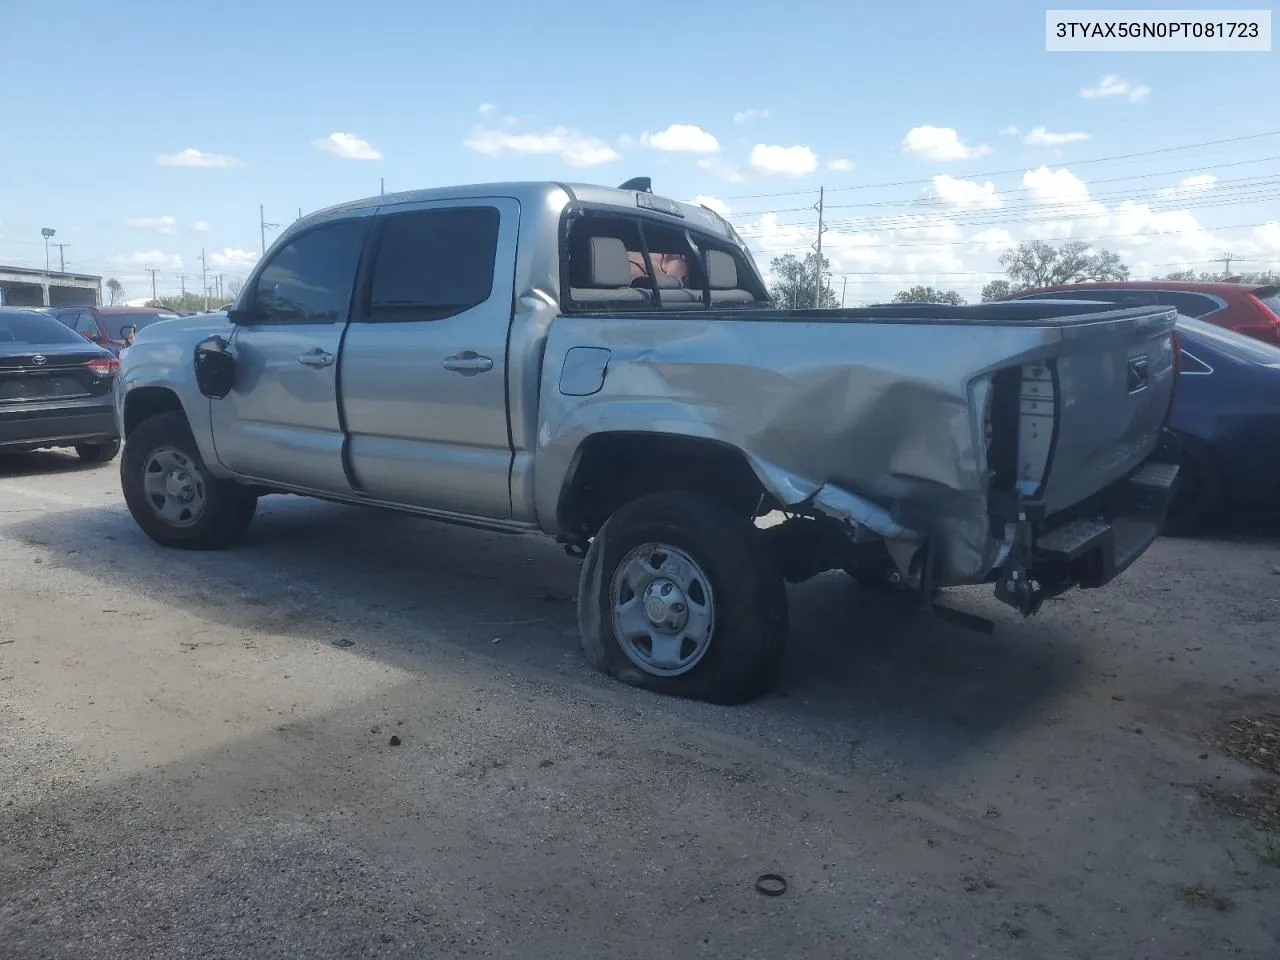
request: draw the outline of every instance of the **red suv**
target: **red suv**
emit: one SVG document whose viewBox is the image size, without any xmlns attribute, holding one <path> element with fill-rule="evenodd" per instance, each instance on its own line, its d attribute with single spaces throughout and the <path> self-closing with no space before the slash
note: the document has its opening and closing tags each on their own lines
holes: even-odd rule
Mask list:
<svg viewBox="0 0 1280 960">
<path fill-rule="evenodd" d="M 131 341 L 131 335 L 149 324 L 162 320 L 175 318 L 180 315 L 166 308 L 133 307 L 73 306 L 49 308 L 45 311 L 67 326 L 82 334 L 85 338 L 106 348 L 116 355 Z"/>
<path fill-rule="evenodd" d="M 1171 281 L 1090 282 L 1042 288 L 1013 295 L 1007 299 L 1100 299 L 1137 305 L 1156 305 L 1173 306 L 1183 315 L 1226 328 L 1274 345 L 1280 345 L 1280 286 L 1221 282 Z"/>
</svg>

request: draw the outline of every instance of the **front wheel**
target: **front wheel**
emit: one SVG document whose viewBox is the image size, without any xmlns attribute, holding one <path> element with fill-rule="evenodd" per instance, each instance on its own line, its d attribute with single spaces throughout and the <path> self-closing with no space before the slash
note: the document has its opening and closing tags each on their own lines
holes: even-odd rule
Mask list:
<svg viewBox="0 0 1280 960">
<path fill-rule="evenodd" d="M 134 519 L 147 535 L 162 546 L 193 549 L 218 549 L 230 546 L 241 538 L 255 514 L 257 497 L 237 484 L 211 475 L 205 465 L 183 414 L 169 411 L 146 420 L 128 436 L 121 462 L 121 482 L 125 501 Z"/>
<path fill-rule="evenodd" d="M 666 694 L 722 704 L 742 703 L 767 692 L 774 679 L 788 630 L 785 585 L 751 521 L 713 498 L 686 492 L 667 492 L 642 497 L 616 512 L 596 535 L 585 560 L 579 585 L 578 614 L 584 652 L 593 666 L 629 684 Z"/>
<path fill-rule="evenodd" d="M 90 463 L 105 463 L 116 457 L 120 449 L 120 443 L 118 439 L 104 443 L 84 444 L 75 445 L 74 449 L 81 462 Z"/>
</svg>

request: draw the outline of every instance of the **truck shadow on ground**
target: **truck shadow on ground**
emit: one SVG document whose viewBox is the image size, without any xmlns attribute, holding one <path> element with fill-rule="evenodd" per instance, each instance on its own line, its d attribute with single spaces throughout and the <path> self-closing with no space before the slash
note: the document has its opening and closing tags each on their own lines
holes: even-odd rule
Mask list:
<svg viewBox="0 0 1280 960">
<path fill-rule="evenodd" d="M 418 671 L 424 670 L 424 640 L 482 655 L 515 671 L 534 670 L 629 699 L 641 710 L 651 696 L 608 681 L 587 668 L 579 653 L 574 602 L 580 564 L 544 538 L 483 533 L 379 511 L 341 507 L 286 497 L 265 498 L 246 545 L 228 552 L 206 553 L 162 550 L 144 537 L 123 508 L 51 511 L 6 527 L 8 534 L 51 551 L 48 560 L 110 584 L 114 592 L 135 592 L 246 634 L 261 632 L 332 643 Z M 994 637 L 976 634 L 903 609 L 901 599 L 862 591 L 841 574 L 829 574 L 791 590 L 792 631 L 778 692 L 734 710 L 665 699 L 663 708 L 683 712 L 693 723 L 729 727 L 773 742 L 790 731 L 799 740 L 821 738 L 820 752 L 851 765 L 879 755 L 938 772 L 999 731 L 1039 721 L 1079 675 L 1085 654 L 1078 640 L 1060 634 L 1048 619 L 1023 622 L 980 591 L 957 591 L 951 604 L 1002 619 Z M 832 756 L 830 743 L 839 743 L 843 758 Z"/>
<path fill-rule="evenodd" d="M 88 470 L 105 468 L 102 463 L 85 463 L 69 449 L 53 451 L 44 450 L 27 453 L 0 453 L 0 478 L 35 477 L 58 474 L 72 474 Z M 114 468 L 117 462 L 113 460 L 107 468 Z"/>
</svg>

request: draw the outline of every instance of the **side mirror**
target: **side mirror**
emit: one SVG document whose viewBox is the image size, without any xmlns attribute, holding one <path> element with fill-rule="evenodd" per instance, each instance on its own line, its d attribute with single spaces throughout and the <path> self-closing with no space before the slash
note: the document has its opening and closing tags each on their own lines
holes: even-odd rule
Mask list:
<svg viewBox="0 0 1280 960">
<path fill-rule="evenodd" d="M 234 384 L 235 370 L 235 358 L 229 342 L 225 338 L 215 335 L 204 340 L 197 344 L 194 355 L 195 375 L 198 388 L 201 394 L 212 399 L 223 399 L 231 390 Z"/>
<path fill-rule="evenodd" d="M 132 324 L 127 324 L 122 327 L 120 331 L 120 339 L 130 344 L 137 331 L 136 325 Z"/>
</svg>

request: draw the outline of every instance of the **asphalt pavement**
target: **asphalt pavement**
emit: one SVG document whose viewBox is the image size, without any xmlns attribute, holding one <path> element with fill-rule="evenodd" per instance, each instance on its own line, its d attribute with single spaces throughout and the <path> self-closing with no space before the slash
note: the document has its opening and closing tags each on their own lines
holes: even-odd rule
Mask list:
<svg viewBox="0 0 1280 960">
<path fill-rule="evenodd" d="M 954 606 L 998 620 L 994 637 L 968 632 L 864 591 L 836 573 L 791 590 L 792 634 L 779 692 L 744 707 L 720 708 L 637 692 L 591 672 L 578 651 L 573 602 L 579 563 L 542 538 L 492 535 L 385 513 L 284 497 L 265 498 L 247 544 L 222 554 L 163 551 L 140 534 L 119 498 L 118 462 L 87 468 L 61 452 L 0 459 L 0 958 L 266 957 L 775 958 L 1154 958 L 1280 956 L 1280 836 L 1226 810 L 1214 797 L 1256 789 L 1257 771 L 1216 747 L 1215 732 L 1237 717 L 1280 713 L 1280 524 L 1261 524 L 1198 541 L 1162 540 L 1114 585 L 1057 599 L 1027 622 L 977 588 L 954 591 Z M 781 896 L 756 889 L 764 873 L 784 878 Z"/>
</svg>

